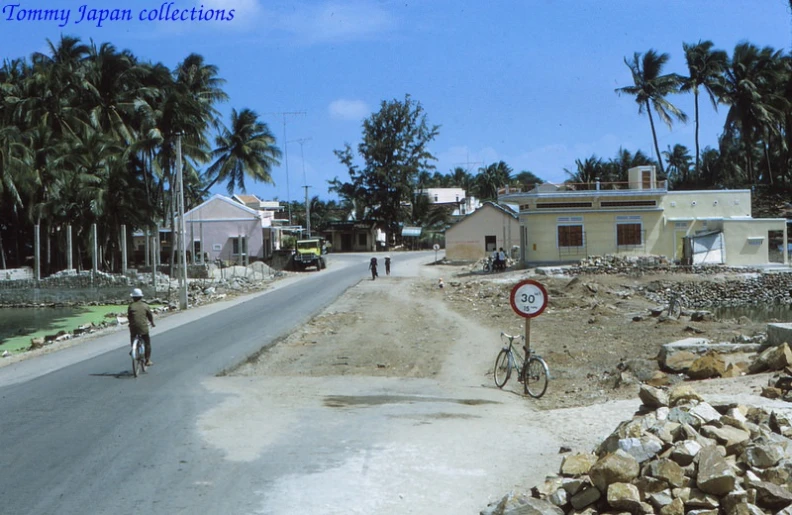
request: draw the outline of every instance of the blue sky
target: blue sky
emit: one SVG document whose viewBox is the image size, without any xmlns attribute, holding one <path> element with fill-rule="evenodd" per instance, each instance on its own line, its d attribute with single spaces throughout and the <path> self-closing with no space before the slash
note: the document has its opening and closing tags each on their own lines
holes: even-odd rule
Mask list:
<svg viewBox="0 0 792 515">
<path fill-rule="evenodd" d="M 349 176 L 332 152 L 347 143 L 355 147 L 360 140 L 362 120 L 377 110 L 381 101 L 410 95 L 424 106 L 429 123 L 441 125 L 439 136 L 430 145 L 438 170 L 445 173 L 460 165 L 474 172 L 480 166 L 502 160 L 518 171 L 529 170 L 548 181 L 564 181 L 564 168 L 574 169 L 574 161 L 593 155 L 610 158 L 621 148 L 653 154 L 650 125 L 631 97 L 619 97 L 613 90 L 633 82 L 623 59 L 652 48 L 671 55 L 667 72 L 687 73 L 681 43 L 708 39 L 729 53 L 742 40 L 789 51 L 792 40 L 792 21 L 787 0 L 559 0 L 489 1 L 405 0 L 311 1 L 237 0 L 174 1 L 170 9 L 234 9 L 233 21 L 137 21 L 142 9 L 158 11 L 165 1 L 155 0 L 0 0 L 0 57 L 15 58 L 46 50 L 46 38 L 56 42 L 62 33 L 130 50 L 142 59 L 161 62 L 172 68 L 191 52 L 202 54 L 208 63 L 218 66 L 231 100 L 219 108 L 227 116 L 231 109 L 252 108 L 270 125 L 284 149 L 283 112 L 305 112 L 285 117 L 289 175 L 285 163 L 272 172 L 276 186 L 249 182 L 246 190 L 265 199 L 302 199 L 305 181 L 312 186 L 310 193 L 328 199 L 327 180 Z M 660 150 L 678 143 L 694 148 L 693 95 L 679 95 L 670 99 L 692 117 L 688 125 L 658 126 Z M 11 4 L 17 9 L 71 9 L 69 22 L 60 28 L 58 21 L 9 20 Z M 702 101 L 702 146 L 716 144 L 727 108 L 716 111 Z M 134 21 L 77 22 L 83 4 L 89 9 L 130 9 Z"/>
</svg>

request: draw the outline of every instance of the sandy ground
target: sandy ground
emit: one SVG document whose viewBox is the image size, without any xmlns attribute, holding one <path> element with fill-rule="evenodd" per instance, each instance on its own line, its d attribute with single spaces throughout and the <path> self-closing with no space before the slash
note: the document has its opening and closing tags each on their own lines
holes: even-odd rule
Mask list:
<svg viewBox="0 0 792 515">
<path fill-rule="evenodd" d="M 450 383 L 491 384 L 492 365 L 501 345 L 499 333 L 523 334 L 525 322 L 513 312 L 509 303 L 510 289 L 523 278 L 534 278 L 546 286 L 550 300 L 547 310 L 531 322 L 531 345 L 549 363 L 552 381 L 546 395 L 534 403 L 538 409 L 584 406 L 616 399 L 634 399 L 640 382 L 658 370 L 656 359 L 662 344 L 690 337 L 706 338 L 714 342 L 728 342 L 741 335 L 752 336 L 766 331 L 766 323 L 745 319 L 692 322 L 684 314 L 679 320 L 651 317 L 649 309 L 658 307 L 637 292 L 639 288 L 659 280 L 671 285 L 676 281 L 702 280 L 694 276 L 645 276 L 637 279 L 620 276 L 551 277 L 534 274 L 532 270 L 483 275 L 473 267 L 428 265 L 403 271 L 401 275 L 361 281 L 315 319 L 234 373 L 249 376 L 361 376 L 418 378 L 432 378 Z M 758 376 L 720 382 L 744 386 L 755 394 L 768 377 Z M 506 388 L 518 393 L 521 387 L 513 381 Z M 707 381 L 698 383 L 698 388 L 708 388 Z M 437 287 L 441 277 L 445 288 Z"/>
<path fill-rule="evenodd" d="M 525 323 L 511 311 L 507 295 L 513 285 L 532 271 L 516 271 L 483 276 L 472 267 L 428 265 L 397 268 L 399 274 L 360 282 L 309 323 L 225 377 L 213 379 L 206 387 L 229 396 L 229 401 L 205 414 L 199 427 L 208 443 L 225 451 L 230 460 L 248 461 L 263 457 L 297 429 L 306 417 L 327 428 L 344 427 L 337 438 L 354 448 L 359 444 L 367 449 L 314 473 L 281 478 L 262 502 L 262 513 L 285 514 L 295 510 L 293 493 L 307 489 L 313 493 L 301 498 L 301 509 L 311 513 L 476 513 L 511 490 L 525 491 L 559 469 L 561 446 L 588 451 L 639 408 L 637 376 L 653 373 L 659 345 L 695 334 L 719 341 L 763 331 L 765 323 L 722 321 L 693 324 L 687 319 L 662 322 L 647 315 L 652 304 L 636 293 L 638 286 L 659 278 L 590 277 L 581 279 L 537 277 L 548 289 L 551 301 L 547 310 L 532 322 L 532 344 L 547 359 L 552 377 L 547 394 L 538 400 L 522 396 L 522 386 L 513 379 L 501 391 L 493 385 L 492 368 L 500 345 L 499 332 L 520 333 Z M 712 401 L 787 406 L 757 396 L 766 375 L 698 382 L 695 389 Z M 691 277 L 662 277 L 662 281 L 687 280 Z M 637 314 L 645 315 L 641 321 L 632 321 Z M 437 287 L 442 276 L 445 288 Z M 368 427 L 365 437 L 357 433 Z"/>
</svg>

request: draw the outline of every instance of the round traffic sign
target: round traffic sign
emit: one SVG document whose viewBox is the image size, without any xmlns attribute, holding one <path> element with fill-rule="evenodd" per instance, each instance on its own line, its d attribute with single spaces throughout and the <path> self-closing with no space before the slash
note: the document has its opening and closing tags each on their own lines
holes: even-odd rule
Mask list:
<svg viewBox="0 0 792 515">
<path fill-rule="evenodd" d="M 548 298 L 547 292 L 543 285 L 535 280 L 528 279 L 522 281 L 513 287 L 510 297 L 510 302 L 513 309 L 517 315 L 527 318 L 532 318 L 541 314 L 546 309 Z"/>
<path fill-rule="evenodd" d="M 433 249 L 435 250 L 433 251 L 438 251 L 440 248 L 439 244 L 434 244 Z"/>
</svg>

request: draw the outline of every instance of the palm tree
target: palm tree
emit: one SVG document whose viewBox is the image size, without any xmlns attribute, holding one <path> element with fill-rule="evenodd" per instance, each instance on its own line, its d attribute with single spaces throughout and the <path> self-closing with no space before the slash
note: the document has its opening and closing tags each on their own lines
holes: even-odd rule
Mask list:
<svg viewBox="0 0 792 515">
<path fill-rule="evenodd" d="M 722 82 L 722 74 L 728 60 L 727 52 L 719 50 L 713 51 L 711 41 L 700 41 L 696 44 L 682 43 L 689 72 L 689 76 L 683 78 L 680 90 L 684 92 L 692 91 L 694 95 L 695 117 L 695 171 L 698 172 L 700 165 L 700 156 L 699 133 L 700 124 L 699 101 L 699 89 L 703 89 L 708 95 L 715 110 L 717 111 L 717 101 L 715 92 Z"/>
<path fill-rule="evenodd" d="M 759 48 L 749 43 L 741 43 L 736 46 L 733 54 L 724 71 L 724 81 L 720 94 L 722 102 L 730 106 L 725 122 L 724 133 L 732 137 L 738 133 L 742 146 L 748 183 L 754 184 L 754 157 L 755 147 L 761 138 L 766 146 L 769 133 L 777 132 L 783 113 L 779 108 L 784 102 L 777 89 L 770 86 L 778 81 L 775 75 L 779 73 L 782 53 L 769 47 Z M 767 181 L 772 182 L 772 175 L 768 173 Z"/>
<path fill-rule="evenodd" d="M 98 48 L 92 43 L 86 63 L 86 75 L 89 94 L 86 108 L 90 114 L 90 120 L 93 127 L 112 134 L 115 139 L 129 145 L 136 139 L 134 134 L 139 117 L 136 116 L 136 103 L 144 94 L 140 80 L 147 69 L 138 65 L 133 55 L 127 51 L 118 53 L 112 44 L 104 43 Z"/>
<path fill-rule="evenodd" d="M 503 161 L 500 161 L 479 169 L 479 172 L 475 178 L 475 186 L 479 198 L 483 200 L 497 200 L 498 194 L 498 189 L 509 184 L 511 180 L 512 168 Z"/>
<path fill-rule="evenodd" d="M 567 169 L 563 169 L 569 178 L 566 182 L 570 184 L 587 185 L 582 187 L 589 190 L 592 184 L 601 179 L 607 170 L 602 159 L 594 155 L 582 161 L 575 159 L 576 168 L 574 172 Z"/>
<path fill-rule="evenodd" d="M 464 189 L 467 195 L 469 195 L 471 187 L 472 187 L 473 179 L 472 175 L 465 169 L 461 167 L 455 167 L 451 174 L 451 180 L 450 178 L 451 185 L 460 188 Z"/>
<path fill-rule="evenodd" d="M 628 182 L 628 170 L 636 166 L 655 165 L 655 162 L 640 150 L 636 151 L 634 155 L 628 149 L 620 148 L 615 157 L 610 159 L 605 165 L 608 171 L 606 173 L 609 181 L 616 182 Z"/>
<path fill-rule="evenodd" d="M 689 182 L 690 176 L 690 168 L 692 163 L 692 159 L 687 148 L 677 143 L 672 149 L 669 145 L 667 150 L 662 153 L 666 157 L 668 164 L 668 177 L 674 184 L 675 188 L 683 188 L 692 186 Z"/>
<path fill-rule="evenodd" d="M 681 79 L 677 74 L 661 74 L 664 66 L 670 58 L 667 53 L 659 54 L 652 49 L 643 54 L 635 52 L 632 61 L 624 60 L 632 74 L 634 85 L 622 87 L 615 90 L 618 94 L 627 94 L 635 96 L 635 100 L 639 107 L 639 114 L 646 112 L 649 118 L 656 154 L 660 168 L 660 173 L 664 174 L 662 159 L 657 140 L 656 131 L 652 115 L 652 107 L 663 122 L 670 128 L 672 124 L 672 117 L 684 122 L 687 120 L 687 116 L 665 98 L 667 95 L 678 92 Z"/>
<path fill-rule="evenodd" d="M 232 108 L 231 119 L 231 130 L 223 127 L 222 134 L 216 138 L 217 148 L 212 152 L 216 160 L 207 170 L 207 177 L 213 178 L 204 191 L 208 191 L 217 181 L 228 181 L 227 188 L 229 194 L 233 194 L 235 187 L 245 192 L 245 176 L 251 177 L 253 180 L 273 184 L 271 173 L 273 166 L 278 166 L 281 152 L 275 145 L 275 138 L 266 123 L 259 121 L 256 113 L 249 109 L 242 109 L 239 113 Z"/>
</svg>

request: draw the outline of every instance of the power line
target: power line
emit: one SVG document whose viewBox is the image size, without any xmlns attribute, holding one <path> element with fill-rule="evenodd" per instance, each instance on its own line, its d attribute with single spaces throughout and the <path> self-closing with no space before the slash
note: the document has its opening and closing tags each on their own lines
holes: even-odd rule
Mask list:
<svg viewBox="0 0 792 515">
<path fill-rule="evenodd" d="M 295 140 L 287 141 L 286 146 L 290 143 L 300 143 L 302 166 L 303 170 L 305 195 L 306 224 L 306 229 L 307 237 L 311 237 L 310 210 L 310 206 L 308 190 L 311 186 L 308 185 L 305 164 L 303 148 L 303 144 L 313 139 L 309 137 L 307 138 L 300 138 Z"/>
<path fill-rule="evenodd" d="M 283 117 L 283 131 L 284 135 L 283 139 L 284 143 L 284 158 L 287 188 L 287 200 L 289 224 L 290 226 L 292 222 L 292 218 L 290 196 L 289 174 L 288 163 L 288 149 L 286 125 L 287 125 L 287 116 L 298 116 L 308 114 L 304 111 L 290 111 L 288 112 L 269 112 L 264 114 L 269 115 L 279 115 Z"/>
</svg>

